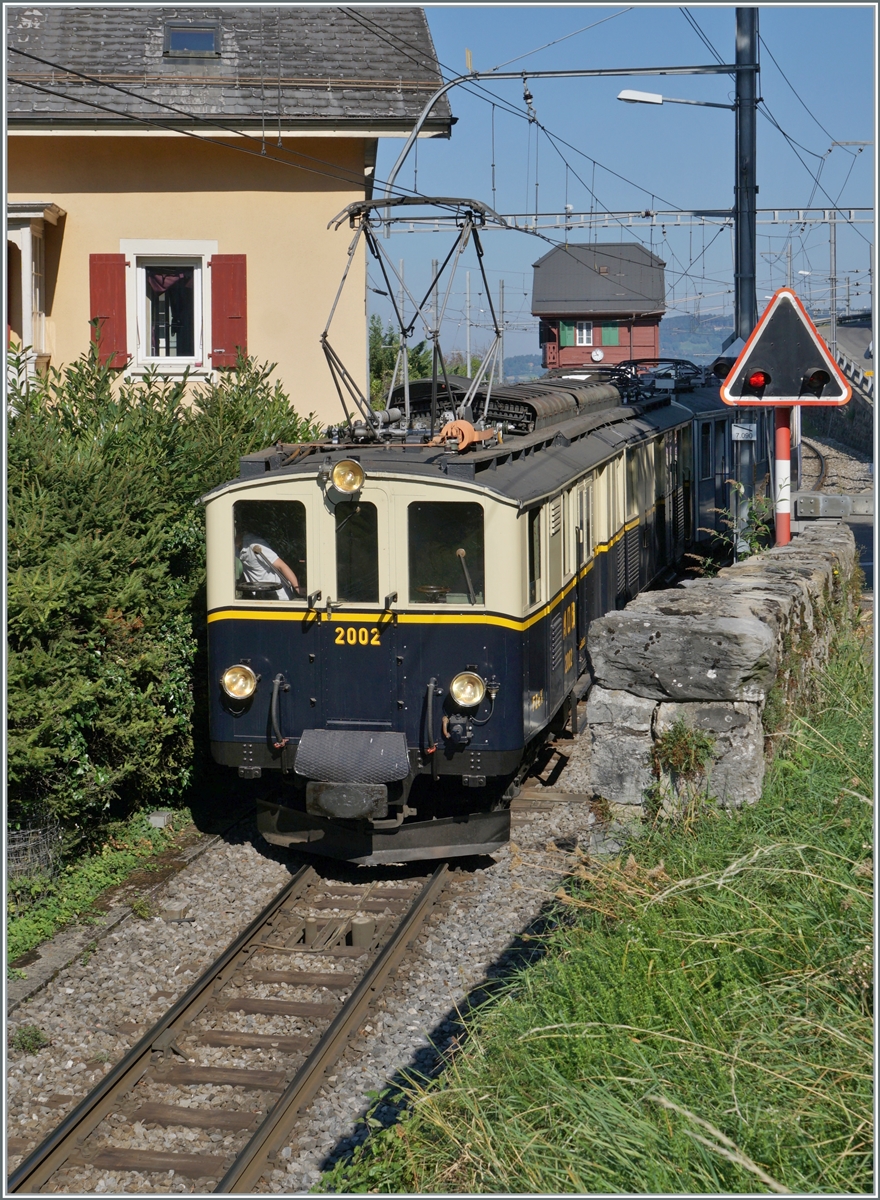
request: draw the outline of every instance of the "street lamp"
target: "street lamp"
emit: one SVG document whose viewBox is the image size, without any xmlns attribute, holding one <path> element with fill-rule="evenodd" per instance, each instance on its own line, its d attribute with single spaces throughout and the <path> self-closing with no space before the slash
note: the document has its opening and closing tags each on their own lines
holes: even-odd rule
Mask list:
<svg viewBox="0 0 880 1200">
<path fill-rule="evenodd" d="M 617 100 L 629 103 L 648 103 L 653 104 L 676 103 L 710 107 L 724 108 L 735 112 L 736 105 L 696 100 L 670 98 L 659 94 L 630 90 L 623 90 L 618 95 Z"/>
<path fill-rule="evenodd" d="M 625 90 L 617 96 L 623 102 L 658 104 L 668 102 L 729 109 L 735 113 L 735 170 L 734 185 L 735 207 L 734 242 L 734 330 L 722 345 L 722 352 L 738 339 L 746 343 L 757 323 L 756 268 L 757 249 L 756 244 L 756 112 L 758 100 L 757 87 L 757 51 L 758 37 L 756 8 L 736 7 L 736 100 L 734 104 L 669 98 L 659 94 Z M 736 476 L 745 486 L 743 493 L 735 498 L 735 521 L 738 535 L 744 523 L 743 515 L 754 497 L 754 460 L 750 443 L 737 442 Z"/>
</svg>

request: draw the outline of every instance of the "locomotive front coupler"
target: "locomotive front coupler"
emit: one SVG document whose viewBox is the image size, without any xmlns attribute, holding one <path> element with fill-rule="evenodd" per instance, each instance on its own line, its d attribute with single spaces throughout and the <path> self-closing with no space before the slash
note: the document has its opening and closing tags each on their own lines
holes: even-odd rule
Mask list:
<svg viewBox="0 0 880 1200">
<path fill-rule="evenodd" d="M 443 714 L 441 725 L 442 735 L 454 747 L 467 745 L 473 737 L 473 728 L 471 720 L 464 713 L 454 712 L 450 714 Z"/>
</svg>

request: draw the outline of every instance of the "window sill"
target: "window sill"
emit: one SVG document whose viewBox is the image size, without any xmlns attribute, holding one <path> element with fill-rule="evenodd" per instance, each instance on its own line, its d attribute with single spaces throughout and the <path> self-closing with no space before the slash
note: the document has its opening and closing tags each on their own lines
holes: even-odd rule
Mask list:
<svg viewBox="0 0 880 1200">
<path fill-rule="evenodd" d="M 182 378 L 187 371 L 189 379 L 210 379 L 213 373 L 213 368 L 202 364 L 179 362 L 163 362 L 159 359 L 151 362 L 132 364 L 125 368 L 125 379 L 139 379 L 144 377 L 148 374 L 156 374 L 159 378 L 176 379 Z"/>
</svg>

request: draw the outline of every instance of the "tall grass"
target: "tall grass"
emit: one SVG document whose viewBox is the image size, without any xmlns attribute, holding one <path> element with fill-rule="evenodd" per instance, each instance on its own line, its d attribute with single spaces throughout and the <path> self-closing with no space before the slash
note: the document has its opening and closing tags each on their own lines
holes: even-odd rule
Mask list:
<svg viewBox="0 0 880 1200">
<path fill-rule="evenodd" d="M 519 974 L 505 995 L 469 1019 L 469 1040 L 437 1084 L 413 1088 L 407 1119 L 371 1137 L 351 1164 L 341 1164 L 322 1179 L 321 1191 L 612 1193 L 867 1192 L 872 1187 L 872 713 L 870 667 L 859 637 L 846 632 L 817 688 L 818 701 L 797 719 L 775 756 L 760 804 L 736 813 L 712 809 L 646 830 L 627 859 L 600 865 L 581 859 L 559 901 L 564 920 L 549 938 L 547 957 Z"/>
</svg>

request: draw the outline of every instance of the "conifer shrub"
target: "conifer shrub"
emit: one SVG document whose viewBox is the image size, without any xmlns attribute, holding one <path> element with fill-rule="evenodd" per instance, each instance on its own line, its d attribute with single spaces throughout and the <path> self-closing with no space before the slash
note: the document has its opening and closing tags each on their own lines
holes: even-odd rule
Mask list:
<svg viewBox="0 0 880 1200">
<path fill-rule="evenodd" d="M 129 384 L 99 362 L 94 349 L 69 366 L 29 381 L 13 359 L 8 414 L 8 822 L 17 828 L 46 813 L 62 822 L 70 845 L 83 838 L 90 845 L 105 822 L 144 808 L 183 803 L 208 736 L 193 698 L 206 688 L 197 676 L 206 666 L 198 644 L 204 637 L 204 515 L 198 496 L 237 474 L 239 456 L 278 441 L 300 441 L 316 434 L 312 419 L 297 416 L 279 382 L 269 380 L 274 367 L 243 357 L 215 383 L 192 390 L 187 380 L 170 381 L 154 374 Z"/>
</svg>

